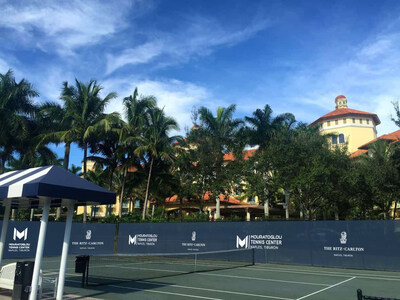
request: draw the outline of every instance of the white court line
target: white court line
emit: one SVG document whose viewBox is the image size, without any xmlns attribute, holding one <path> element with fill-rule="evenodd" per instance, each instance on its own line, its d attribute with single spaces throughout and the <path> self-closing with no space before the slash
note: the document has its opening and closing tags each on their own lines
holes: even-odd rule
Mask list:
<svg viewBox="0 0 400 300">
<path fill-rule="evenodd" d="M 254 297 L 258 297 L 274 299 L 288 300 L 292 300 L 294 299 L 281 297 L 263 295 L 246 293 L 230 291 L 213 289 L 204 288 L 188 286 L 184 286 L 175 284 L 166 284 L 153 282 L 147 281 L 137 281 L 135 282 L 153 285 L 164 286 L 181 288 L 190 289 L 200 290 L 216 292 L 223 293 L 227 293 L 232 294 L 249 296 Z"/>
<path fill-rule="evenodd" d="M 155 269 L 151 268 L 133 267 L 118 266 L 114 265 L 106 265 L 106 267 L 113 267 L 127 269 L 134 269 L 145 270 L 156 271 L 169 272 L 173 273 L 190 274 L 186 271 L 177 271 L 173 270 Z"/>
<path fill-rule="evenodd" d="M 324 271 L 308 271 L 306 270 L 302 271 L 298 269 L 291 269 L 269 268 L 249 267 L 243 268 L 239 267 L 241 268 L 236 268 L 239 269 L 253 270 L 262 271 L 271 271 L 287 273 L 303 274 L 320 275 L 327 276 L 342 277 L 355 276 L 359 278 L 368 279 L 387 280 L 391 280 L 400 281 L 400 276 L 395 276 L 374 274 L 368 275 L 360 273 L 343 273 Z"/>
<path fill-rule="evenodd" d="M 122 286 L 114 285 L 107 285 L 107 286 L 116 288 L 120 289 L 124 289 L 135 290 L 140 291 L 153 293 L 166 294 L 170 295 L 186 297 L 193 298 L 201 299 L 218 300 L 222 300 L 224 299 L 207 297 L 202 296 L 198 296 L 186 294 L 177 293 L 161 291 L 157 290 L 151 290 L 138 288 Z M 66 279 L 66 281 L 73 282 L 80 282 L 78 281 Z M 288 299 L 291 300 L 295 300 L 293 299 Z"/>
<path fill-rule="evenodd" d="M 311 271 L 304 270 L 304 271 L 297 269 L 283 268 L 285 269 L 277 268 L 261 267 L 253 266 L 249 265 L 244 267 L 240 266 L 232 266 L 232 269 L 256 270 L 259 271 L 275 271 L 287 273 L 301 274 L 320 275 L 338 277 L 358 276 L 358 278 L 369 279 L 385 280 L 392 281 L 400 281 L 400 277 L 398 276 L 385 275 L 375 274 L 368 275 L 357 273 L 343 273 L 324 271 L 317 271 L 309 270 Z M 213 264 L 208 264 L 204 263 L 197 263 L 196 266 L 205 266 L 228 267 L 231 265 Z M 194 265 L 192 264 L 187 264 L 179 262 L 180 263 L 172 262 L 160 262 L 160 264 L 183 265 Z M 155 264 L 159 263 L 155 261 L 153 262 L 145 262 L 151 264 Z M 129 264 L 139 264 L 137 263 L 126 263 Z"/>
<path fill-rule="evenodd" d="M 262 267 L 258 265 L 254 265 L 256 266 L 249 266 L 250 269 L 255 269 L 276 270 L 281 270 L 296 271 L 300 271 L 309 272 L 307 271 L 318 273 L 334 274 L 338 274 L 348 276 L 349 274 L 350 273 L 345 273 L 326 271 L 321 271 L 309 269 L 303 269 L 295 268 L 297 269 L 290 268 L 266 267 Z M 358 273 L 352 273 L 349 275 L 360 276 L 375 276 L 379 277 L 396 278 L 400 278 L 400 276 L 390 275 L 375 274 L 371 273 L 372 274 Z M 376 270 L 364 270 L 367 272 L 375 272 L 373 271 L 382 272 L 395 272 L 400 274 L 400 272 L 396 271 L 388 271 L 380 270 L 382 271 Z M 342 268 L 343 272 L 344 271 L 346 270 L 351 271 L 355 269 L 347 269 L 343 270 Z M 325 267 L 320 267 L 323 268 Z"/>
<path fill-rule="evenodd" d="M 278 272 L 298 274 L 315 275 L 331 276 L 336 277 L 341 277 L 356 276 L 361 279 L 372 279 L 394 281 L 400 281 L 400 276 L 374 274 L 369 275 L 360 273 L 344 273 L 325 271 L 319 271 L 303 269 L 302 271 L 301 269 L 285 268 L 261 267 L 258 265 L 254 266 L 248 266 L 244 267 L 238 266 L 233 269 L 240 269 L 262 271 L 274 271 Z M 208 265 L 224 267 L 228 265 L 214 264 L 210 264 L 203 263 L 198 265 L 208 266 Z M 187 265 L 183 263 L 163 262 L 163 264 L 168 264 Z M 142 264 L 142 262 L 137 262 L 135 263 L 126 263 L 129 264 Z M 59 269 L 48 269 L 48 271 L 56 271 Z M 146 262 L 155 264 L 156 262 Z M 90 268 L 98 267 L 100 266 L 93 266 Z M 73 267 L 66 269 L 74 269 Z"/>
<path fill-rule="evenodd" d="M 48 272 L 59 271 L 59 269 L 45 269 L 44 272 Z M 101 268 L 105 266 L 103 265 L 99 265 L 97 266 L 90 266 L 90 269 L 95 268 Z M 66 268 L 66 270 L 72 270 L 76 268 L 74 267 L 70 267 Z M 132 264 L 142 264 L 142 262 L 138 262 L 136 263 L 129 263 Z M 113 267 L 117 267 L 117 265 L 107 265 Z"/>
<path fill-rule="evenodd" d="M 213 276 L 232 278 L 246 279 L 264 281 L 278 282 L 296 284 L 308 285 L 329 286 L 331 286 L 327 284 L 315 283 L 306 282 L 290 281 L 274 279 L 270 279 L 254 277 L 238 276 L 233 275 L 217 274 L 218 273 L 196 272 L 190 273 L 183 271 L 168 270 L 160 269 L 149 268 L 133 267 L 118 266 L 112 265 L 106 265 L 109 267 L 114 267 L 128 269 L 135 269 L 144 270 L 157 271 L 164 272 L 179 273 L 183 275 L 192 274 L 194 275 Z"/>
<path fill-rule="evenodd" d="M 147 284 L 151 285 L 164 286 L 176 288 L 189 289 L 207 291 L 211 292 L 224 293 L 230 294 L 241 295 L 252 297 L 257 297 L 273 299 L 284 300 L 295 300 L 291 298 L 289 298 L 263 295 L 246 293 L 223 290 L 205 288 L 189 286 L 177 285 L 178 284 L 159 283 L 155 282 L 140 280 L 138 280 L 133 282 L 138 283 Z M 121 281 L 132 282 L 132 280 L 123 280 Z M 77 282 L 79 281 L 69 280 L 67 280 L 73 282 Z M 123 288 L 127 288 L 124 286 L 117 286 Z M 103 278 L 108 278 L 110 277 L 100 277 Z M 111 279 L 115 279 L 116 278 L 109 278 Z M 107 285 L 110 286 L 112 285 Z"/>
<path fill-rule="evenodd" d="M 238 265 L 226 264 L 220 264 L 208 263 L 200 262 L 202 263 L 197 262 L 196 264 L 193 263 L 191 264 L 179 262 L 159 262 L 156 261 L 152 262 L 147 262 L 145 263 L 154 264 L 158 264 L 156 263 L 162 264 L 181 265 L 188 265 L 195 266 L 193 265 L 200 266 L 210 266 L 219 267 L 236 268 L 242 268 L 245 266 L 242 264 Z M 251 266 L 250 262 L 247 266 Z M 130 264 L 129 262 L 128 264 Z"/>
<path fill-rule="evenodd" d="M 198 272 L 200 273 L 192 273 L 196 275 L 213 276 L 223 277 L 232 278 L 247 279 L 252 280 L 267 281 L 278 282 L 295 284 L 310 285 L 326 286 L 330 286 L 329 284 L 313 283 L 307 282 L 291 281 L 274 279 L 270 279 L 253 277 L 239 276 L 234 275 L 230 275 L 211 273 L 202 273 Z"/>
<path fill-rule="evenodd" d="M 332 288 L 357 278 L 358 277 L 354 277 L 350 278 L 346 280 L 340 282 L 336 284 L 332 285 L 328 287 L 315 292 L 309 294 L 302 297 L 295 299 L 298 300 L 299 300 L 307 298 L 316 294 L 320 293 L 324 291 Z"/>
</svg>

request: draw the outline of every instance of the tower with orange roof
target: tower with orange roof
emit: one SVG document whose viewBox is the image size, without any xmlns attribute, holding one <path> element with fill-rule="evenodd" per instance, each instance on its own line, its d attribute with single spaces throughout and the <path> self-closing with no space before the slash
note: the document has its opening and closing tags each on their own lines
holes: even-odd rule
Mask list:
<svg viewBox="0 0 400 300">
<path fill-rule="evenodd" d="M 377 136 L 376 126 L 381 123 L 377 115 L 373 113 L 366 112 L 348 108 L 347 99 L 344 95 L 340 95 L 335 98 L 335 109 L 319 118 L 315 121 L 311 123 L 311 126 L 319 126 L 321 134 L 330 134 L 334 135 L 330 139 L 332 147 L 335 147 L 347 144 L 349 154 L 354 152 L 361 146 L 376 138 Z"/>
</svg>

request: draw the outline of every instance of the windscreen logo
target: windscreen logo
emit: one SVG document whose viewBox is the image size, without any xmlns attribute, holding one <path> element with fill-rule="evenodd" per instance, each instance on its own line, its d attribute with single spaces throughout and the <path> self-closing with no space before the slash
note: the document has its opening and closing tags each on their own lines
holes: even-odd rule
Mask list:
<svg viewBox="0 0 400 300">
<path fill-rule="evenodd" d="M 13 240 L 16 241 L 17 239 L 21 240 L 19 239 L 24 239 L 24 241 L 27 240 L 28 234 L 28 228 L 26 228 L 22 231 L 20 232 L 15 228 L 14 227 Z"/>
<path fill-rule="evenodd" d="M 129 234 L 128 237 L 128 245 L 141 246 L 154 246 L 157 244 L 158 240 L 158 234 L 146 233 L 140 233 L 133 235 L 133 236 Z"/>
<path fill-rule="evenodd" d="M 241 239 L 238 235 L 236 238 L 236 248 L 248 248 L 249 246 L 249 236 L 247 236 L 243 239 Z"/>
<path fill-rule="evenodd" d="M 347 233 L 343 231 L 342 233 L 341 231 L 340 243 L 342 244 L 346 244 L 347 242 Z"/>
<path fill-rule="evenodd" d="M 136 245 L 137 243 L 137 237 L 135 234 L 133 237 L 130 235 L 129 234 L 129 239 L 128 244 L 131 245 L 131 244 Z"/>
</svg>

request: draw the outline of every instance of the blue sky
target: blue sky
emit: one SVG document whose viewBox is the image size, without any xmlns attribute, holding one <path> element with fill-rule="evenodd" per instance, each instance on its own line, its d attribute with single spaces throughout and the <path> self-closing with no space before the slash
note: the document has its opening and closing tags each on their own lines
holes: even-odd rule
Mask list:
<svg viewBox="0 0 400 300">
<path fill-rule="evenodd" d="M 377 113 L 383 123 L 377 127 L 379 135 L 397 130 L 390 117 L 394 112 L 391 102 L 400 100 L 400 1 L 280 1 L 276 0 L 228 1 L 185 0 L 179 1 L 8 1 L 0 0 L 0 73 L 12 68 L 18 79 L 27 78 L 41 94 L 37 101 L 58 100 L 62 81 L 98 79 L 104 87 L 105 92 L 115 91 L 120 96 L 107 107 L 107 112 L 118 111 L 122 113 L 122 98 L 132 93 L 137 85 L 142 95 L 155 95 L 168 114 L 176 118 L 182 128 L 189 126 L 192 107 L 204 105 L 214 110 L 219 106 L 237 104 L 237 118 L 247 115 L 269 103 L 275 114 L 292 111 L 299 121 L 309 122 L 334 109 L 334 97 L 340 94 L 345 95 L 351 108 Z M 81 152 L 74 147 L 71 162 L 79 164 L 82 156 Z"/>
</svg>

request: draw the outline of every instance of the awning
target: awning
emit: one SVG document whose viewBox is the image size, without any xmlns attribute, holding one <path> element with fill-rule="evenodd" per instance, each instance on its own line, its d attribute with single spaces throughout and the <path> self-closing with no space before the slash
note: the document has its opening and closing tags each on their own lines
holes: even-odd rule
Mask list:
<svg viewBox="0 0 400 300">
<path fill-rule="evenodd" d="M 114 204 L 116 199 L 116 194 L 110 191 L 56 166 L 46 166 L 17 171 L 11 171 L 0 175 L 0 202 L 5 206 L 5 210 L 0 239 L 0 264 L 2 259 L 10 211 L 11 208 L 32 208 L 43 207 L 43 212 L 41 221 L 31 287 L 29 300 L 36 300 L 37 296 L 40 273 L 47 227 L 50 206 L 66 206 L 68 209 L 59 274 L 57 292 L 57 300 L 62 300 L 64 287 L 68 250 L 74 210 L 74 206 L 78 205 L 95 204 Z"/>
<path fill-rule="evenodd" d="M 51 206 L 66 206 L 69 200 L 76 200 L 75 205 L 108 204 L 115 204 L 116 195 L 113 193 L 66 170 L 56 166 L 48 166 L 44 167 L 40 167 L 23 170 L 6 172 L 0 176 L 0 202 L 6 199 L 10 199 L 13 208 L 36 208 L 42 206 L 43 199 L 51 199 Z"/>
</svg>

